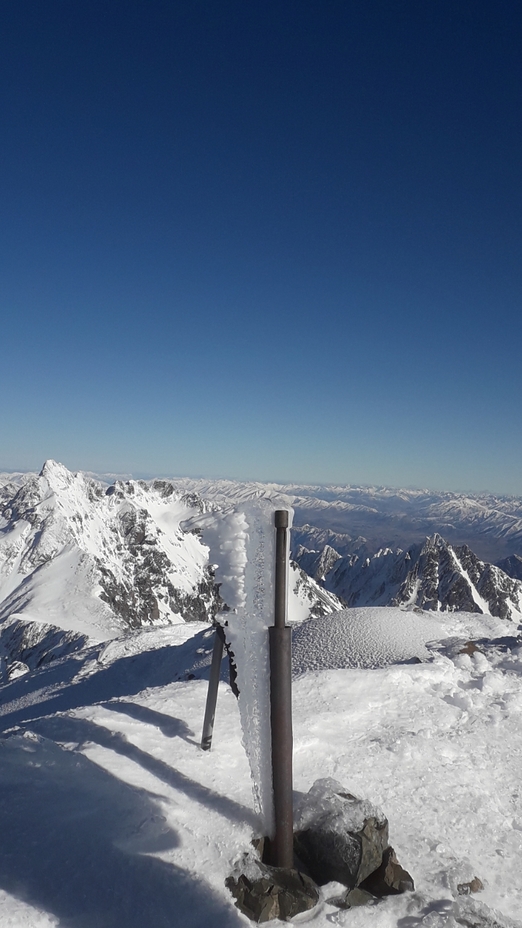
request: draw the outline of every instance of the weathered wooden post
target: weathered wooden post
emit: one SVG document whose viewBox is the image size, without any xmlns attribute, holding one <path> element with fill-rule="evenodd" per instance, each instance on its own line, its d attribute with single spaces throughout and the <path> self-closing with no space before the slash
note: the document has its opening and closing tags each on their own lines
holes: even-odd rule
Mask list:
<svg viewBox="0 0 522 928">
<path fill-rule="evenodd" d="M 276 510 L 275 515 L 276 540 L 275 593 L 275 625 L 269 628 L 270 660 L 270 689 L 272 768 L 275 827 L 275 834 L 269 846 L 272 866 L 293 868 L 293 786 L 292 779 L 293 749 L 291 683 L 291 629 L 287 624 L 288 533 L 289 513 L 285 510 Z"/>
</svg>

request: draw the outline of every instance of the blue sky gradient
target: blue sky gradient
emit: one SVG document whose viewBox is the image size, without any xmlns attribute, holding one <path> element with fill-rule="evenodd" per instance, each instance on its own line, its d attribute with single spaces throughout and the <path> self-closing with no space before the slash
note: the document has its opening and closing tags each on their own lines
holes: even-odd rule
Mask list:
<svg viewBox="0 0 522 928">
<path fill-rule="evenodd" d="M 0 469 L 36 469 L 50 456 L 74 469 L 267 480 L 408 485 L 522 494 L 521 366 L 522 292 L 522 8 L 510 0 L 421 3 L 411 0 L 261 2 L 185 0 L 21 0 L 0 5 L 0 240 L 1 367 Z"/>
</svg>

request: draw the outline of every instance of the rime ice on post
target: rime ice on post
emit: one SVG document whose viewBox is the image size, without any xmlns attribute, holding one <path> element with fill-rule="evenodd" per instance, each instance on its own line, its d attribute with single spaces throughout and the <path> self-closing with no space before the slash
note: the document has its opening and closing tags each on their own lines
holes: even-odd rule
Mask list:
<svg viewBox="0 0 522 928">
<path fill-rule="evenodd" d="M 274 599 L 275 532 L 274 527 L 274 504 L 263 500 L 257 500 L 242 507 L 248 525 L 247 560 L 245 571 L 245 606 L 229 619 L 228 638 L 235 656 L 238 674 L 239 703 L 244 743 L 251 769 L 254 786 L 254 796 L 262 821 L 265 834 L 272 835 L 274 830 L 271 754 L 270 700 L 270 676 L 268 630 L 273 621 Z"/>
<path fill-rule="evenodd" d="M 273 835 L 274 829 L 271 748 L 270 702 L 270 668 L 268 627 L 273 624 L 275 591 L 274 586 L 274 573 L 276 550 L 274 521 L 275 503 L 264 500 L 256 500 L 242 505 L 240 509 L 210 516 L 198 521 L 203 533 L 205 543 L 209 545 L 211 562 L 216 563 L 216 579 L 220 586 L 220 595 L 231 610 L 220 617 L 227 622 L 226 637 L 234 656 L 239 694 L 239 705 L 244 744 L 251 770 L 255 803 L 261 818 L 264 834 Z M 293 512 L 289 511 L 289 526 Z"/>
</svg>

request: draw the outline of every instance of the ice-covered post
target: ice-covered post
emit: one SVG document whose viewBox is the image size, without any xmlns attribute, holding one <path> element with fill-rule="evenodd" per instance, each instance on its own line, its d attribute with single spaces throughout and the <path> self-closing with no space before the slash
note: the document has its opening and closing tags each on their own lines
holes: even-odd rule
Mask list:
<svg viewBox="0 0 522 928">
<path fill-rule="evenodd" d="M 222 653 L 222 647 L 217 635 L 225 633 L 227 650 L 234 655 L 243 739 L 252 775 L 255 807 L 260 816 L 261 833 L 268 838 L 266 853 L 273 865 L 292 868 L 293 861 L 291 670 L 291 629 L 286 626 L 288 586 L 288 539 L 292 509 L 276 511 L 274 528 L 274 506 L 270 500 L 256 499 L 242 504 L 241 508 L 198 516 L 197 523 L 209 548 L 209 561 L 217 566 L 216 580 L 220 583 L 220 594 L 229 609 L 220 617 L 225 626 L 217 631 L 212 665 L 202 743 L 204 750 L 210 748 Z M 275 603 L 275 626 L 271 625 Z"/>
<path fill-rule="evenodd" d="M 271 862 L 275 867 L 293 868 L 293 805 L 292 772 L 293 748 L 291 688 L 291 628 L 286 625 L 287 612 L 288 538 L 289 512 L 285 510 L 276 510 L 275 515 L 276 540 L 275 589 L 275 624 L 269 630 L 270 656 L 270 685 L 272 768 L 275 832 L 271 845 Z"/>
</svg>

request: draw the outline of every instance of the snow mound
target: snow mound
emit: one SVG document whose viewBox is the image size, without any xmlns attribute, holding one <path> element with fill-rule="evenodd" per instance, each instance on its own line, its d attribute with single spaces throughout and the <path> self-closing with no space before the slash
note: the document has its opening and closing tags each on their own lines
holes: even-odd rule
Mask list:
<svg viewBox="0 0 522 928">
<path fill-rule="evenodd" d="M 430 655 L 425 646 L 425 641 L 442 636 L 442 625 L 434 619 L 396 608 L 376 608 L 344 609 L 323 619 L 316 619 L 305 622 L 294 631 L 293 646 L 294 673 L 303 673 L 311 670 L 332 669 L 351 667 L 375 668 L 411 659 L 427 660 Z"/>
<path fill-rule="evenodd" d="M 465 638 L 483 635 L 489 636 L 505 634 L 505 626 L 501 621 L 490 616 L 471 613 L 435 613 L 406 610 L 398 607 L 369 607 L 344 609 L 320 618 L 310 619 L 295 629 L 293 637 L 293 669 L 295 675 L 316 670 L 350 668 L 375 668 L 408 661 L 425 661 L 431 657 L 425 643 L 446 637 L 451 634 Z"/>
</svg>

